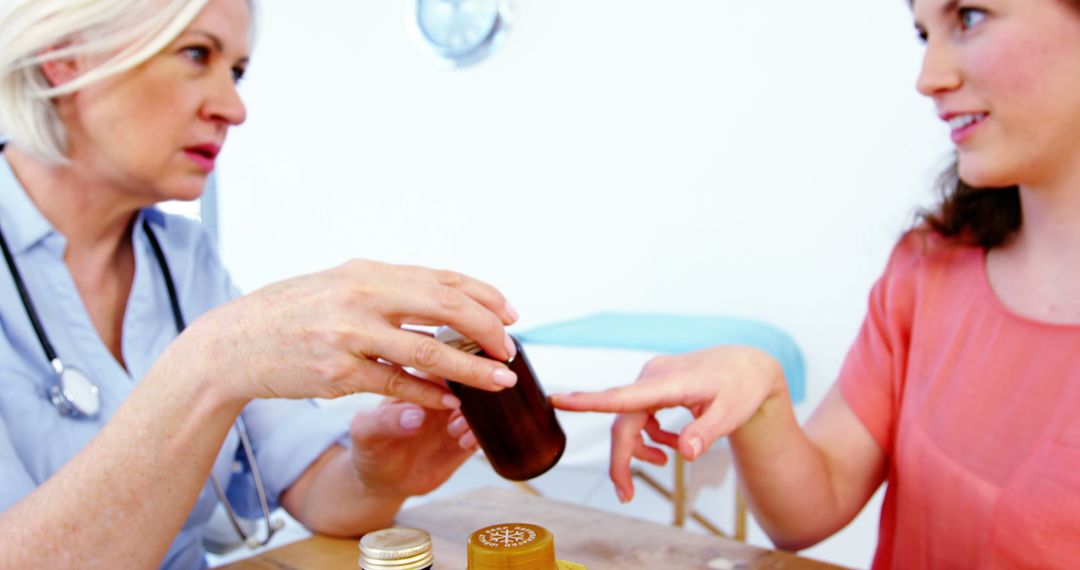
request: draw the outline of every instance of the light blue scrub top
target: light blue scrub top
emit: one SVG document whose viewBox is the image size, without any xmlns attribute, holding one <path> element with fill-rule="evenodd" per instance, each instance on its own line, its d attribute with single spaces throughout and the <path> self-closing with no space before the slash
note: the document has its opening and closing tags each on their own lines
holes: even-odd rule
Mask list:
<svg viewBox="0 0 1080 570">
<path fill-rule="evenodd" d="M 26 194 L 0 152 L 0 224 L 48 336 L 63 363 L 82 369 L 101 390 L 101 414 L 94 420 L 63 418 L 42 393 L 55 377 L 21 303 L 9 271 L 0 263 L 0 434 L 0 513 L 33 491 L 79 452 L 108 420 L 177 334 L 162 273 L 143 230 L 131 232 L 137 265 L 123 324 L 122 350 L 128 369 L 122 368 L 98 336 L 63 260 L 67 240 L 47 222 Z M 309 401 L 263 400 L 250 403 L 242 412 L 273 509 L 281 494 L 324 450 L 337 441 L 344 441 L 347 425 L 340 416 L 321 410 Z M 148 208 L 139 214 L 135 229 L 147 218 L 160 241 L 175 281 L 183 316 L 189 323 L 205 311 L 239 296 L 205 230 L 196 222 Z M 209 480 L 160 567 L 181 570 L 207 567 L 200 531 L 218 501 Z M 231 430 L 213 467 L 238 511 L 249 517 L 260 513 L 249 476 L 243 473 L 232 477 L 231 468 L 240 444 L 235 430 Z M 86 513 L 81 525 L 109 524 L 107 513 Z M 169 485 L 168 473 L 161 473 L 161 485 Z M 118 545 L 102 544 L 101 549 L 113 549 Z"/>
</svg>

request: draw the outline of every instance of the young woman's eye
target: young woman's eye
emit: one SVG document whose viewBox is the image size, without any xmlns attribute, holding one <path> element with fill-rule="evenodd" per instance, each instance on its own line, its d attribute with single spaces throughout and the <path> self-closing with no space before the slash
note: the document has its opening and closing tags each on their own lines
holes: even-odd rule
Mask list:
<svg viewBox="0 0 1080 570">
<path fill-rule="evenodd" d="M 183 55 L 195 63 L 204 64 L 208 62 L 210 54 L 210 50 L 208 48 L 197 46 L 191 46 L 183 49 L 182 51 Z"/>
<path fill-rule="evenodd" d="M 987 15 L 986 11 L 976 8 L 961 8 L 958 13 L 960 22 L 964 29 L 970 29 L 976 26 L 986 19 Z"/>
<path fill-rule="evenodd" d="M 243 79 L 246 72 L 246 68 L 241 66 L 236 67 L 232 68 L 232 75 L 234 83 L 240 83 Z"/>
</svg>

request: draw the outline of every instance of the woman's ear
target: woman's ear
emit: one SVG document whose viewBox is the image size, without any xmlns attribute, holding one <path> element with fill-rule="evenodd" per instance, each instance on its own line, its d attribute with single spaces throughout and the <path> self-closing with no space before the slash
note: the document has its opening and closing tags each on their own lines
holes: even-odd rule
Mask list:
<svg viewBox="0 0 1080 570">
<path fill-rule="evenodd" d="M 45 78 L 53 88 L 61 86 L 75 79 L 80 73 L 80 58 L 76 57 L 68 57 L 64 58 L 50 59 L 41 64 L 42 72 Z M 46 49 L 39 53 L 39 55 L 46 55 L 50 52 L 58 50 L 69 46 L 69 43 L 64 43 Z"/>
</svg>

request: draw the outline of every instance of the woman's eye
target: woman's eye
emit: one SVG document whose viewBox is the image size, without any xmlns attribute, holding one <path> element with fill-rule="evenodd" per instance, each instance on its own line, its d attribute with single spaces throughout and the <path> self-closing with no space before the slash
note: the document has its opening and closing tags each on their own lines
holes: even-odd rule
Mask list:
<svg viewBox="0 0 1080 570">
<path fill-rule="evenodd" d="M 970 29 L 979 24 L 987 17 L 987 13 L 983 10 L 975 8 L 961 8 L 959 11 L 959 17 L 961 24 L 964 29 Z"/>
<path fill-rule="evenodd" d="M 182 53 L 188 58 L 197 63 L 203 64 L 207 62 L 210 54 L 209 49 L 197 46 L 183 48 Z"/>
<path fill-rule="evenodd" d="M 246 70 L 244 67 L 234 67 L 232 70 L 232 74 L 234 83 L 240 83 L 244 77 Z"/>
</svg>

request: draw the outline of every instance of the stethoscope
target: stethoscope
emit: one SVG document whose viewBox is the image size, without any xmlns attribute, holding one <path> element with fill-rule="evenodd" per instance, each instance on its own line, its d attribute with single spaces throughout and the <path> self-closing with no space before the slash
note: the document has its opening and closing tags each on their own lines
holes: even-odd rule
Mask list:
<svg viewBox="0 0 1080 570">
<path fill-rule="evenodd" d="M 46 396 L 62 415 L 78 419 L 93 419 L 99 414 L 101 406 L 99 389 L 88 376 L 77 368 L 63 364 L 47 336 L 2 232 L 0 230 L 0 246 L 25 310 L 47 359 L 55 372 L 55 379 L 46 392 Z M 219 480 L 212 471 L 210 479 L 218 498 L 224 507 L 231 524 L 245 545 L 253 549 L 267 544 L 277 530 L 285 525 L 281 519 L 271 520 L 267 496 L 246 428 L 239 417 L 235 425 L 250 468 L 267 529 L 267 535 L 263 539 L 247 534 L 241 526 L 237 515 L 231 505 Z M 173 279 L 163 251 L 148 222 L 144 219 L 142 225 L 164 277 L 178 335 L 186 326 L 182 315 Z"/>
</svg>

